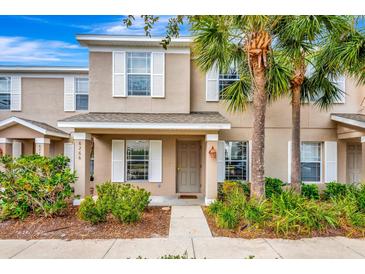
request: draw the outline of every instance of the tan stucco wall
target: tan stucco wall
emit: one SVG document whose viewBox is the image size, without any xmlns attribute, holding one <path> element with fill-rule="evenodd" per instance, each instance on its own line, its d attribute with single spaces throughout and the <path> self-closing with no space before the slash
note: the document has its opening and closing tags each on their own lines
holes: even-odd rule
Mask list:
<svg viewBox="0 0 365 274">
<path fill-rule="evenodd" d="M 165 98 L 155 98 L 138 96 L 136 97 L 128 97 L 122 98 L 112 97 L 112 52 L 90 52 L 89 58 L 90 68 L 90 97 L 89 104 L 91 112 L 123 112 L 174 113 L 188 113 L 190 109 L 190 58 L 189 54 L 178 54 L 166 53 L 165 58 Z"/>
<path fill-rule="evenodd" d="M 177 140 L 197 140 L 201 141 L 201 170 L 200 175 L 201 193 L 205 193 L 205 171 L 204 167 L 205 157 L 205 145 L 204 136 L 181 136 L 137 135 L 94 135 L 94 146 L 95 168 L 95 178 L 94 183 L 99 184 L 111 179 L 111 145 L 113 139 L 129 140 L 162 140 L 163 162 L 162 169 L 162 183 L 131 183 L 134 185 L 142 187 L 151 192 L 152 195 L 176 195 L 176 144 Z"/>
<path fill-rule="evenodd" d="M 22 88 L 22 106 L 21 111 L 0 111 L 0 120 L 13 116 L 44 122 L 52 126 L 57 126 L 57 121 L 59 120 L 76 114 L 76 112 L 64 112 L 64 82 L 63 78 L 49 78 L 33 77 L 23 75 L 21 82 Z"/>
<path fill-rule="evenodd" d="M 9 139 L 16 138 L 14 139 L 21 138 L 19 139 L 26 138 L 40 138 L 44 137 L 44 135 L 38 132 L 31 129 L 27 128 L 22 125 L 17 124 L 12 126 L 11 126 L 2 130 L 0 130 L 0 137 L 7 138 L 11 138 Z"/>
</svg>

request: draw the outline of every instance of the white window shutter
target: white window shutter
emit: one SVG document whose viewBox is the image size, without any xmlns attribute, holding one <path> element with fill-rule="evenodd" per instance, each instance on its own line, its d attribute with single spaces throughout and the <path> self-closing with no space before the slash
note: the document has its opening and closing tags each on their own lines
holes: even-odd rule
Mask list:
<svg viewBox="0 0 365 274">
<path fill-rule="evenodd" d="M 112 93 L 113 97 L 126 97 L 126 84 L 127 86 L 126 79 L 126 53 L 122 51 L 113 51 L 113 72 L 112 79 L 113 77 L 112 89 Z"/>
<path fill-rule="evenodd" d="M 248 143 L 248 179 L 250 183 L 252 180 L 252 140 L 249 140 Z"/>
<path fill-rule="evenodd" d="M 292 155 L 291 157 L 292 153 L 292 142 L 290 141 L 288 141 L 288 182 L 290 185 L 291 181 L 291 169 Z"/>
<path fill-rule="evenodd" d="M 12 76 L 11 79 L 11 100 L 10 98 L 11 104 L 11 108 L 10 106 L 11 111 L 21 111 L 21 106 L 22 102 L 21 97 L 22 97 L 21 90 L 21 77 L 19 76 Z"/>
<path fill-rule="evenodd" d="M 18 141 L 13 141 L 12 146 L 12 157 L 17 158 L 21 156 L 22 154 L 22 143 Z"/>
<path fill-rule="evenodd" d="M 162 140 L 150 140 L 149 153 L 149 159 L 148 174 L 149 182 L 162 182 Z"/>
<path fill-rule="evenodd" d="M 343 75 L 341 75 L 334 81 L 337 86 L 342 92 L 339 99 L 338 98 L 337 103 L 345 103 L 346 91 L 346 77 Z"/>
<path fill-rule="evenodd" d="M 207 72 L 206 77 L 206 101 L 219 101 L 219 81 L 218 83 L 219 73 L 217 65 L 216 67 L 215 65 L 212 69 Z"/>
<path fill-rule="evenodd" d="M 68 157 L 70 159 L 69 166 L 70 169 L 73 173 L 74 169 L 74 144 L 72 143 L 64 143 L 64 156 Z"/>
<path fill-rule="evenodd" d="M 66 76 L 64 79 L 64 111 L 75 111 L 75 80 L 73 76 Z"/>
<path fill-rule="evenodd" d="M 337 142 L 335 141 L 327 141 L 325 142 L 324 143 L 324 151 L 325 171 L 325 177 L 324 179 L 326 183 L 334 181 L 337 181 Z"/>
<path fill-rule="evenodd" d="M 217 160 L 217 181 L 220 182 L 224 182 L 225 178 L 225 142 L 223 141 L 218 141 Z"/>
<path fill-rule="evenodd" d="M 153 52 L 152 55 L 152 78 L 151 91 L 151 95 L 152 97 L 161 98 L 165 97 L 165 76 L 164 78 L 165 70 L 165 53 L 161 52 Z"/>
<path fill-rule="evenodd" d="M 111 178 L 112 182 L 124 182 L 125 161 L 125 144 L 124 146 L 125 142 L 124 140 L 112 140 L 112 174 Z"/>
</svg>

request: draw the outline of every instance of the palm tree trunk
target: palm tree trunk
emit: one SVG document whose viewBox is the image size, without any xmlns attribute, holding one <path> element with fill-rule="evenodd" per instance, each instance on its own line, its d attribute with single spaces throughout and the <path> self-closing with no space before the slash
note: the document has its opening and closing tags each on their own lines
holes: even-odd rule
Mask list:
<svg viewBox="0 0 365 274">
<path fill-rule="evenodd" d="M 300 132 L 300 119 L 301 101 L 300 103 L 301 97 L 301 86 L 295 85 L 292 91 L 293 92 L 292 97 L 292 135 L 291 158 L 292 156 L 291 163 L 291 187 L 295 192 L 300 192 L 301 186 L 301 155 Z"/>
<path fill-rule="evenodd" d="M 265 197 L 264 170 L 264 158 L 265 136 L 265 117 L 267 100 L 267 96 L 265 88 L 266 84 L 265 69 L 256 64 L 253 64 L 253 75 L 255 83 L 255 88 L 253 96 L 254 117 L 253 126 L 252 149 L 252 158 L 251 165 L 252 169 L 251 196 L 260 199 Z"/>
</svg>

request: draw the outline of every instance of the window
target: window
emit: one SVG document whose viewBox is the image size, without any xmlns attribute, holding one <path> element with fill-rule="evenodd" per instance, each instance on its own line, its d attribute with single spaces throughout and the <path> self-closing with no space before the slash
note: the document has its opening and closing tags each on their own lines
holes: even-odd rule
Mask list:
<svg viewBox="0 0 365 274">
<path fill-rule="evenodd" d="M 229 70 L 225 73 L 220 73 L 219 76 L 219 96 L 221 100 L 222 98 L 222 92 L 225 88 L 229 86 L 236 81 L 240 79 L 237 70 L 236 66 L 234 66 L 232 65 Z"/>
<path fill-rule="evenodd" d="M 75 90 L 76 106 L 76 110 L 88 110 L 88 99 L 89 83 L 87 78 L 75 78 Z"/>
<path fill-rule="evenodd" d="M 10 110 L 11 100 L 11 92 L 10 90 L 11 86 L 11 82 L 10 77 L 0 77 L 0 110 Z"/>
<path fill-rule="evenodd" d="M 301 145 L 301 178 L 303 182 L 321 182 L 321 142 L 303 142 Z"/>
<path fill-rule="evenodd" d="M 130 96 L 151 96 L 151 53 L 141 52 L 133 52 L 131 53 L 127 53 L 127 60 L 128 94 Z"/>
<path fill-rule="evenodd" d="M 248 156 L 247 158 L 248 153 L 248 149 L 247 142 L 225 142 L 225 180 L 247 180 Z"/>
<path fill-rule="evenodd" d="M 144 181 L 148 180 L 148 175 L 149 153 L 149 142 L 145 140 L 126 140 L 127 152 L 126 164 L 127 172 L 127 181 L 136 181 L 140 180 Z"/>
</svg>

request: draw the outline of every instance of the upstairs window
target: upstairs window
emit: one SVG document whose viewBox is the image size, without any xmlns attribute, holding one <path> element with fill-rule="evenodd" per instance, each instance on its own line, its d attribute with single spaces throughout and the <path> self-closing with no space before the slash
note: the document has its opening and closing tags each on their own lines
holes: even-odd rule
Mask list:
<svg viewBox="0 0 365 274">
<path fill-rule="evenodd" d="M 128 96 L 151 96 L 151 53 L 143 52 L 131 52 L 127 54 L 127 70 Z"/>
<path fill-rule="evenodd" d="M 247 174 L 248 166 L 248 149 L 247 142 L 234 141 L 232 142 L 225 142 L 225 180 L 242 181 L 246 181 L 248 178 Z"/>
<path fill-rule="evenodd" d="M 10 110 L 11 104 L 11 82 L 10 77 L 0 77 L 0 110 Z"/>
<path fill-rule="evenodd" d="M 225 88 L 229 86 L 233 83 L 240 79 L 236 66 L 232 65 L 226 73 L 222 73 L 222 71 L 219 75 L 218 81 L 219 87 L 219 98 L 222 99 L 222 92 Z"/>
<path fill-rule="evenodd" d="M 303 142 L 301 145 L 301 180 L 304 182 L 321 182 L 321 142 Z"/>
<path fill-rule="evenodd" d="M 75 90 L 76 110 L 88 110 L 89 88 L 89 83 L 88 78 L 75 78 Z"/>
</svg>

